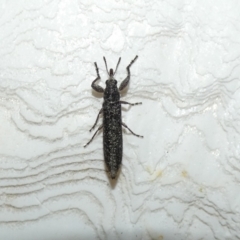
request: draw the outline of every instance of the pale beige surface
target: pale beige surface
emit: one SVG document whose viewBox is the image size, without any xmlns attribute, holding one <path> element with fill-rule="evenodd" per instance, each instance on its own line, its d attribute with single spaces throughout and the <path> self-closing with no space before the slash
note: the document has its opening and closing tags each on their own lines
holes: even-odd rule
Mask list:
<svg viewBox="0 0 240 240">
<path fill-rule="evenodd" d="M 240 88 L 240 1 L 232 1 L 69 1 L 1 1 L 0 3 L 0 185 L 0 240 L 111 239 L 143 239 L 186 240 L 239 239 L 240 209 L 240 124 Z M 144 139 L 139 139 L 124 131 L 124 152 L 122 169 L 115 188 L 111 185 L 104 168 L 101 133 L 85 150 L 82 146 L 93 136 L 89 131 L 102 104 L 102 98 L 91 90 L 91 84 L 96 75 L 93 62 L 97 61 L 102 79 L 100 84 L 104 87 L 107 76 L 102 56 L 106 56 L 109 67 L 115 67 L 119 56 L 123 58 L 116 77 L 120 82 L 125 78 L 127 65 L 137 53 L 139 57 L 132 67 L 132 77 L 129 89 L 122 99 L 131 102 L 143 101 L 143 105 L 130 108 L 124 107 L 123 116 L 124 122 L 135 132 L 144 135 Z"/>
</svg>

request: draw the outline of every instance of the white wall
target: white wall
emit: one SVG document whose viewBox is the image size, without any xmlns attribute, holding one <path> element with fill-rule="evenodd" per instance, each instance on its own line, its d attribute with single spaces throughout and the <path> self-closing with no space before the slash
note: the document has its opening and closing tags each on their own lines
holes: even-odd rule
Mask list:
<svg viewBox="0 0 240 240">
<path fill-rule="evenodd" d="M 240 239 L 240 80 L 240 1 L 192 0 L 141 1 L 54 0 L 50 1 L 0 0 L 0 240 L 13 240 L 132 239 L 192 240 L 199 239 Z M 109 67 L 115 68 L 118 58 L 123 57 L 116 76 L 119 83 L 126 77 L 126 67 L 136 55 L 140 56 L 131 68 L 132 76 L 129 88 L 122 100 L 132 102 L 142 101 L 143 105 L 133 107 L 123 106 L 123 121 L 135 132 L 145 136 L 142 140 L 123 130 L 124 149 L 122 169 L 116 182 L 110 181 L 104 167 L 101 132 L 87 148 L 82 147 L 93 135 L 88 131 L 93 124 L 103 101 L 102 97 L 91 89 L 91 83 L 96 77 L 94 62 L 98 63 L 102 80 L 99 85 L 104 86 L 107 75 L 102 57 L 106 56 Z"/>
</svg>

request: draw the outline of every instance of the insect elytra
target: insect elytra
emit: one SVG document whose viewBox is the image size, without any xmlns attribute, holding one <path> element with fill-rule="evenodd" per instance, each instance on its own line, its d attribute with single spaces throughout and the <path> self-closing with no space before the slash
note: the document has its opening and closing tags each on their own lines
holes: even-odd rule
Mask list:
<svg viewBox="0 0 240 240">
<path fill-rule="evenodd" d="M 121 57 L 119 59 L 114 72 L 112 68 L 108 71 L 107 63 L 105 57 L 103 57 L 105 64 L 106 70 L 109 76 L 108 80 L 106 80 L 106 87 L 105 89 L 98 85 L 96 81 L 100 80 L 99 70 L 96 62 L 94 63 L 97 74 L 97 78 L 93 81 L 91 86 L 94 90 L 98 92 L 103 93 L 104 101 L 102 107 L 99 112 L 97 116 L 96 120 L 93 126 L 90 130 L 91 132 L 97 124 L 100 115 L 103 114 L 103 123 L 98 128 L 88 143 L 83 146 L 85 147 L 91 143 L 94 138 L 99 131 L 103 128 L 103 147 L 104 157 L 105 163 L 112 179 L 115 179 L 116 177 L 122 161 L 123 146 L 122 139 L 122 126 L 126 128 L 134 135 L 138 137 L 144 137 L 134 133 L 126 124 L 122 122 L 121 104 L 128 104 L 132 106 L 143 104 L 140 102 L 135 103 L 131 103 L 124 101 L 120 101 L 120 91 L 126 88 L 129 83 L 130 79 L 130 68 L 139 56 L 136 56 L 130 63 L 127 67 L 127 76 L 122 82 L 118 89 L 117 85 L 117 81 L 114 77 L 120 63 Z"/>
</svg>

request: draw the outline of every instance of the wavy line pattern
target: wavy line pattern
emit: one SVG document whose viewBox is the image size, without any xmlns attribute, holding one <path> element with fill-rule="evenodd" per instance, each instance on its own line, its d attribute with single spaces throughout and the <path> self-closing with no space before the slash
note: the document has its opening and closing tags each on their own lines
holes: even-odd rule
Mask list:
<svg viewBox="0 0 240 240">
<path fill-rule="evenodd" d="M 240 143 L 240 80 L 240 2 L 236 0 L 218 2 L 212 1 L 111 1 L 82 0 L 66 1 L 60 0 L 40 1 L 1 1 L 0 6 L 0 183 L 0 239 L 14 240 L 95 239 L 142 239 L 181 240 L 204 239 L 211 240 L 240 239 Z M 130 102 L 142 101 L 143 105 L 131 108 L 123 107 L 123 121 L 137 133 L 144 135 L 144 139 L 138 139 L 124 130 L 124 152 L 122 168 L 117 182 L 111 182 L 106 173 L 103 158 L 101 132 L 87 148 L 82 147 L 92 136 L 89 131 L 101 107 L 102 97 L 91 90 L 91 82 L 96 77 L 93 62 L 98 61 L 103 86 L 107 77 L 102 56 L 106 56 L 110 67 L 115 66 L 118 56 L 123 58 L 116 77 L 120 82 L 126 75 L 125 67 L 137 53 L 139 57 L 131 69 L 132 75 L 130 87 L 123 95 L 123 99 Z"/>
</svg>

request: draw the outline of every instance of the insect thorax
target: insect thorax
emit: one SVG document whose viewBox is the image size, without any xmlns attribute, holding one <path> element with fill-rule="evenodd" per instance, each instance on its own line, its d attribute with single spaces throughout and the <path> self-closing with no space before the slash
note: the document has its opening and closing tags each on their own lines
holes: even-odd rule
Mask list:
<svg viewBox="0 0 240 240">
<path fill-rule="evenodd" d="M 114 79 L 110 79 L 112 80 L 107 80 L 106 83 L 106 87 L 104 93 L 104 99 L 105 101 L 109 101 L 113 102 L 118 101 L 120 100 L 120 96 L 119 91 L 117 85 L 117 81 Z"/>
</svg>

